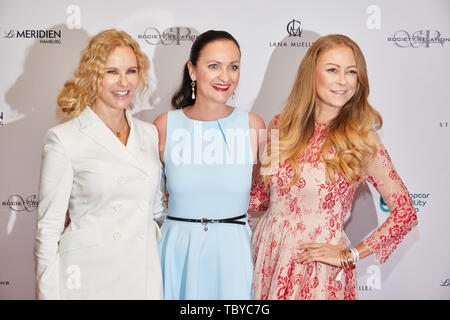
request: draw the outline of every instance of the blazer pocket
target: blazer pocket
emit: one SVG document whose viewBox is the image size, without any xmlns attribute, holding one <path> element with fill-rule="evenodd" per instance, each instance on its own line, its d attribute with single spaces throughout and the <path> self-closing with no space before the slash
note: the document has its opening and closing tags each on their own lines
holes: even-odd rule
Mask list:
<svg viewBox="0 0 450 320">
<path fill-rule="evenodd" d="M 91 247 L 100 245 L 101 239 L 100 234 L 100 230 L 93 228 L 88 228 L 90 229 L 85 229 L 69 231 L 63 234 L 59 243 L 59 249 L 60 255 L 68 251 L 74 250 L 82 248 Z"/>
</svg>

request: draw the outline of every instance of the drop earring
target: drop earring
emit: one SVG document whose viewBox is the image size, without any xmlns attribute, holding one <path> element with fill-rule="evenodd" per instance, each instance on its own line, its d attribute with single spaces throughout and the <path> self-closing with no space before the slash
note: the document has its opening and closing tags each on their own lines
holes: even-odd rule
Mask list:
<svg viewBox="0 0 450 320">
<path fill-rule="evenodd" d="M 192 92 L 192 97 L 191 95 L 192 100 L 195 100 L 196 96 L 195 95 L 195 81 L 193 81 L 191 82 Z"/>
<path fill-rule="evenodd" d="M 236 95 L 235 90 L 232 94 L 231 98 L 234 100 Z"/>
</svg>

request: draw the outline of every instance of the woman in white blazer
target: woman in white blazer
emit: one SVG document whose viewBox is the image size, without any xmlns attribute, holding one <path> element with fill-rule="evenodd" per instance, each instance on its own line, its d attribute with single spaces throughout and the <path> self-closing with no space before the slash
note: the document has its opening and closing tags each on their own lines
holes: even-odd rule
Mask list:
<svg viewBox="0 0 450 320">
<path fill-rule="evenodd" d="M 158 154 L 158 136 L 154 125 L 133 118 L 128 110 L 134 93 L 145 90 L 148 85 L 147 74 L 149 62 L 137 43 L 125 32 L 114 30 L 106 30 L 93 37 L 81 55 L 80 63 L 73 80 L 67 81 L 58 98 L 59 106 L 74 118 L 49 130 L 45 136 L 43 150 L 35 253 L 37 260 L 37 293 L 39 299 L 162 299 L 162 283 L 160 261 L 157 246 L 160 236 L 159 227 L 155 221 L 164 218 L 165 212 L 161 187 L 161 166 Z M 69 215 L 70 223 L 65 229 L 66 211 Z"/>
</svg>

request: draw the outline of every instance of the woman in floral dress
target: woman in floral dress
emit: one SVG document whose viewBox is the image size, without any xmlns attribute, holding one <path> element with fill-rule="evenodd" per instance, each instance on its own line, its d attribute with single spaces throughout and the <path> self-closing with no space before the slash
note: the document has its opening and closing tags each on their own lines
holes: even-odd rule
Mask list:
<svg viewBox="0 0 450 320">
<path fill-rule="evenodd" d="M 357 299 L 357 294 L 354 262 L 374 253 L 377 261 L 383 264 L 405 236 L 417 223 L 414 207 L 408 191 L 395 170 L 391 160 L 376 131 L 382 127 L 382 117 L 368 103 L 369 88 L 365 60 L 357 44 L 344 35 L 329 35 L 320 38 L 311 46 L 300 65 L 294 86 L 282 113 L 274 117 L 269 125 L 269 132 L 277 132 L 279 139 L 268 139 L 267 150 L 267 162 L 261 165 L 260 174 L 253 184 L 249 211 L 266 211 L 255 228 L 252 241 L 254 257 L 254 299 Z M 350 211 L 355 191 L 363 180 L 370 182 L 378 191 L 386 202 L 391 213 L 388 219 L 357 246 L 353 248 L 343 230 L 345 218 Z"/>
</svg>

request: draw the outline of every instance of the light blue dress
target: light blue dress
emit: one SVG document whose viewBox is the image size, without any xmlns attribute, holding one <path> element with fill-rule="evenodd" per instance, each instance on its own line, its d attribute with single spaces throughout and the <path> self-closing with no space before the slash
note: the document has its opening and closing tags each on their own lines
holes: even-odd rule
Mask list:
<svg viewBox="0 0 450 320">
<path fill-rule="evenodd" d="M 239 216 L 247 213 L 251 185 L 253 160 L 249 135 L 249 119 L 247 111 L 235 108 L 228 117 L 212 121 L 199 121 L 188 118 L 181 109 L 168 112 L 165 150 L 163 158 L 165 163 L 166 186 L 169 193 L 168 216 L 193 219 L 209 218 L 221 219 Z M 205 226 L 200 223 L 170 220 L 166 218 L 161 229 L 162 237 L 159 246 L 162 268 L 165 299 L 252 299 L 253 261 L 251 251 L 251 233 L 247 217 L 238 221 L 246 221 L 245 225 L 222 223 L 209 223 L 205 232 Z"/>
</svg>

